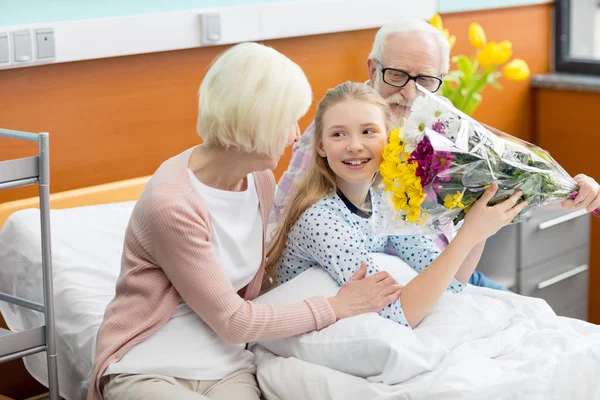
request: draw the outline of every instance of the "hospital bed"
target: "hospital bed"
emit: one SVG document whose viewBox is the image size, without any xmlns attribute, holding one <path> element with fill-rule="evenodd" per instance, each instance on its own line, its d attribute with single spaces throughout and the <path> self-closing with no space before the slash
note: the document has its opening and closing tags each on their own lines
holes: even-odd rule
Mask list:
<svg viewBox="0 0 600 400">
<path fill-rule="evenodd" d="M 571 398 L 600 399 L 600 327 L 586 322 L 557 316 L 544 300 L 469 286 L 466 295 L 444 295 L 432 313 L 413 331 L 372 314 L 342 320 L 326 329 L 289 338 L 251 344 L 258 368 L 257 378 L 266 399 L 305 400 L 426 399 L 555 399 Z M 134 205 L 149 177 L 135 179 L 53 194 L 50 198 L 51 211 L 57 358 L 60 396 L 67 400 L 85 399 L 92 367 L 96 335 L 106 307 L 114 295 L 115 283 L 118 276 L 125 229 Z M 37 198 L 0 204 L 0 291 L 35 302 L 42 302 L 43 262 L 39 241 L 33 240 L 40 232 Z M 270 303 L 296 301 L 315 295 L 332 295 L 339 287 L 322 269 L 308 271 L 291 281 L 262 296 L 256 301 Z M 0 311 L 11 330 L 23 331 L 44 326 L 44 316 L 0 302 Z M 35 379 L 48 387 L 48 365 L 41 353 L 24 357 L 25 367 Z M 415 275 L 395 257 L 376 254 L 378 264 L 386 265 L 400 283 L 405 283 Z"/>
</svg>

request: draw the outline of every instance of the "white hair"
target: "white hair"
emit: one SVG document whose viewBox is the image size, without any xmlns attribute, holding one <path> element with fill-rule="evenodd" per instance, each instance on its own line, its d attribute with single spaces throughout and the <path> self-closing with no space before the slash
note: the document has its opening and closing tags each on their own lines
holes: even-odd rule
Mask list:
<svg viewBox="0 0 600 400">
<path fill-rule="evenodd" d="M 416 32 L 429 35 L 433 37 L 437 43 L 441 53 L 441 59 L 440 72 L 443 74 L 448 73 L 450 60 L 450 47 L 448 41 L 442 33 L 430 24 L 424 21 L 413 19 L 406 19 L 397 21 L 382 26 L 377 33 L 374 40 L 372 50 L 368 58 L 381 61 L 384 53 L 387 40 L 390 36 Z"/>
<path fill-rule="evenodd" d="M 213 63 L 200 86 L 197 126 L 197 132 L 207 146 L 220 146 L 226 148 L 233 148 L 243 152 L 263 154 L 275 158 L 280 158 L 287 143 L 289 131 L 307 111 L 312 101 L 312 93 L 310 85 L 302 69 L 288 58 L 272 48 L 255 43 L 241 43 L 225 51 Z"/>
</svg>

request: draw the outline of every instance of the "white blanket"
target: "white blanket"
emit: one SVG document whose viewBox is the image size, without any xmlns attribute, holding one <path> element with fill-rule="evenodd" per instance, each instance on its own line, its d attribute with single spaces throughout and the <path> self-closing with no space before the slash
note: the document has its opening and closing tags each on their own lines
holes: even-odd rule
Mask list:
<svg viewBox="0 0 600 400">
<path fill-rule="evenodd" d="M 293 357 L 280 357 L 259 345 L 254 346 L 260 386 L 266 399 L 322 400 L 407 399 L 600 399 L 600 327 L 586 322 L 557 316 L 540 300 L 513 294 L 468 286 L 467 293 L 451 296 L 454 302 L 464 302 L 458 314 L 452 301 L 441 300 L 432 314 L 413 331 L 408 334 L 399 326 L 397 339 L 387 336 L 394 346 L 402 346 L 401 340 L 411 340 L 411 352 L 402 360 L 387 363 L 383 374 L 365 379 Z M 494 321 L 494 328 L 486 332 L 483 324 L 476 324 L 473 330 L 464 329 L 464 322 L 474 321 L 476 308 L 473 300 L 485 298 L 498 301 L 508 307 L 504 312 L 493 311 L 501 319 Z M 444 343 L 428 348 L 418 345 L 423 337 L 435 337 Z M 455 324 L 441 323 L 445 313 L 462 316 Z M 396 379 L 398 383 L 391 385 L 380 383 Z"/>
</svg>

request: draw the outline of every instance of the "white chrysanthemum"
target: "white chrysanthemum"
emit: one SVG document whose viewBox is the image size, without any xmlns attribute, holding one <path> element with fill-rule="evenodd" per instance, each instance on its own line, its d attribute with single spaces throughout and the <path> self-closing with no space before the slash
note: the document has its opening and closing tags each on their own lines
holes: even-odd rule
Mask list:
<svg viewBox="0 0 600 400">
<path fill-rule="evenodd" d="M 439 116 L 440 112 L 432 100 L 424 97 L 420 97 L 415 100 L 415 102 L 411 108 L 411 112 L 409 116 L 405 121 L 402 131 L 402 137 L 405 142 L 410 145 L 415 145 L 422 140 L 424 134 L 427 129 L 431 129 L 432 125 L 437 121 L 436 115 Z"/>
</svg>

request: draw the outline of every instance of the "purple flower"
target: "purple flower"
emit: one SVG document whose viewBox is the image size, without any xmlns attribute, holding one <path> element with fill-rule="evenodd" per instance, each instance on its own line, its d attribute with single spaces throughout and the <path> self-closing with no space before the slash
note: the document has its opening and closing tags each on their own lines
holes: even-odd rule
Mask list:
<svg viewBox="0 0 600 400">
<path fill-rule="evenodd" d="M 444 129 L 444 126 L 440 120 L 439 120 L 433 124 L 431 129 L 436 132 L 442 135 L 446 135 L 446 133 Z"/>
<path fill-rule="evenodd" d="M 420 179 L 423 187 L 429 184 L 433 181 L 435 174 L 431 167 L 432 165 L 434 154 L 434 150 L 427 136 L 424 136 L 417 146 L 415 150 L 411 153 L 410 160 L 411 163 L 417 163 L 416 174 Z"/>
<path fill-rule="evenodd" d="M 450 152 L 441 151 L 434 153 L 431 164 L 431 168 L 434 172 L 434 175 L 438 177 L 439 181 L 444 182 L 450 181 L 450 177 L 448 172 L 452 164 L 454 157 Z"/>
</svg>

